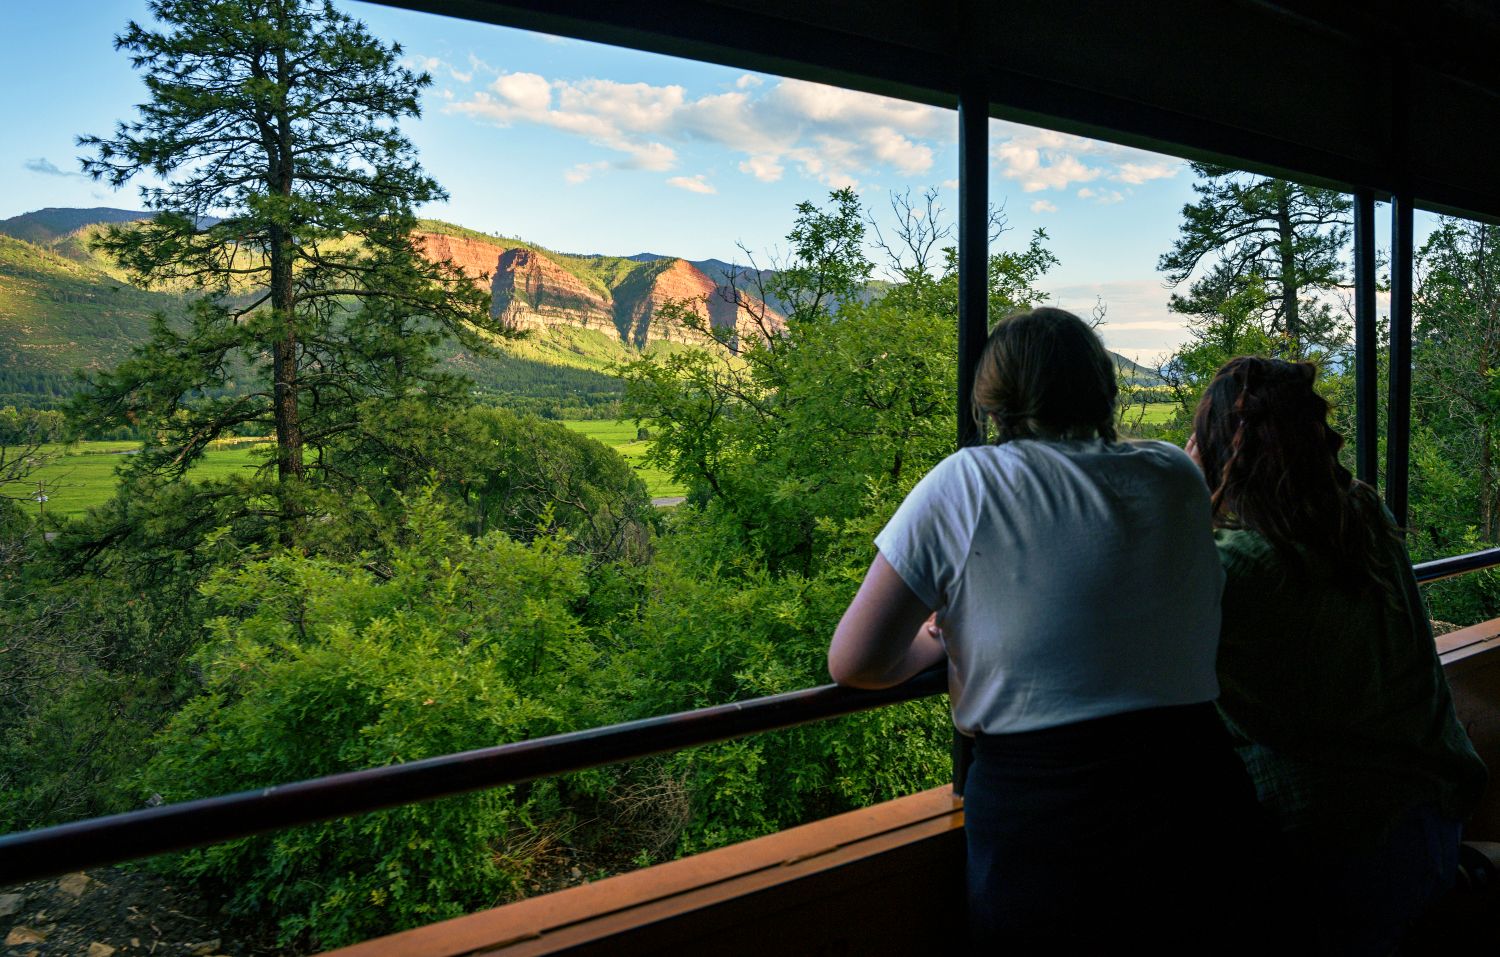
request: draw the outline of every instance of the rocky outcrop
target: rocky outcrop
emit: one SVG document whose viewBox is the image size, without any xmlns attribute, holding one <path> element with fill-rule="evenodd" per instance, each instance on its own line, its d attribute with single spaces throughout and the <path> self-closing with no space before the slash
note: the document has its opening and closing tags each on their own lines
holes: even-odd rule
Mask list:
<svg viewBox="0 0 1500 957">
<path fill-rule="evenodd" d="M 514 329 L 541 328 L 557 325 L 570 325 L 617 335 L 612 298 L 589 287 L 578 277 L 547 256 L 530 249 L 516 248 L 501 255 L 492 283 L 492 312 L 504 325 Z"/>
<path fill-rule="evenodd" d="M 781 316 L 765 308 L 758 300 L 725 284 L 718 283 L 684 259 L 658 261 L 642 271 L 644 280 L 639 295 L 627 296 L 624 287 L 616 292 L 616 320 L 623 340 L 639 348 L 658 340 L 703 344 L 706 337 L 701 329 L 661 313 L 661 307 L 669 301 L 688 308 L 736 350 L 741 339 L 759 334 L 759 326 L 753 319 L 763 309 L 769 324 L 778 329 L 782 322 Z"/>
<path fill-rule="evenodd" d="M 500 257 L 510 248 L 506 245 L 469 238 L 436 233 L 426 233 L 418 232 L 415 237 L 424 256 L 434 261 L 449 260 L 472 278 L 491 280 L 496 273 Z"/>
<path fill-rule="evenodd" d="M 680 303 L 702 319 L 734 349 L 745 338 L 761 335 L 760 315 L 772 331 L 784 324 L 781 315 L 743 292 L 737 292 L 725 281 L 716 281 L 691 263 L 680 259 L 658 259 L 612 275 L 607 289 L 602 279 L 588 282 L 589 257 L 553 257 L 532 248 L 426 231 L 416 235 L 420 250 L 432 260 L 448 260 L 488 287 L 492 294 L 492 315 L 504 326 L 519 330 L 569 326 L 603 332 L 639 349 L 660 340 L 702 345 L 709 341 L 704 331 L 661 310 L 669 302 Z"/>
</svg>

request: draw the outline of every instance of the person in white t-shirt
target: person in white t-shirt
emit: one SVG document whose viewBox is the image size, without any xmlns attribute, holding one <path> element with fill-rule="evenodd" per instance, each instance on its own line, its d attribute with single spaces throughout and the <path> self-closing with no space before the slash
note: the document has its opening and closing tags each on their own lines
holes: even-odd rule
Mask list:
<svg viewBox="0 0 1500 957">
<path fill-rule="evenodd" d="M 976 369 L 974 408 L 995 435 L 995 444 L 959 450 L 919 481 L 876 540 L 878 554 L 829 646 L 829 670 L 838 683 L 867 689 L 893 685 L 947 659 L 953 722 L 975 741 L 975 758 L 964 793 L 970 928 L 975 941 L 1004 943 L 1009 951 L 1115 949 L 1136 938 L 1164 952 L 1226 945 L 1204 938 L 1247 904 L 1248 846 L 1257 825 L 1254 795 L 1214 709 L 1222 575 L 1212 535 L 1208 494 L 1200 471 L 1182 450 L 1163 442 L 1119 442 L 1113 424 L 1117 369 L 1093 331 L 1071 312 L 1044 307 L 1008 317 L 995 327 Z M 1215 863 L 1226 855 L 1241 855 L 1227 884 Z"/>
</svg>

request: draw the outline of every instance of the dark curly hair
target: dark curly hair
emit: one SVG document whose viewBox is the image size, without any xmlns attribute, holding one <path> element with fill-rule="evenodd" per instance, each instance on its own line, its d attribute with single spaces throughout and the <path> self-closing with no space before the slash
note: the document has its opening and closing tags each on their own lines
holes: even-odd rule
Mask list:
<svg viewBox="0 0 1500 957">
<path fill-rule="evenodd" d="M 1398 586 L 1389 542 L 1402 538 L 1371 487 L 1356 480 L 1337 458 L 1345 440 L 1327 423 L 1329 404 L 1313 389 L 1318 368 L 1312 363 L 1253 357 L 1231 359 L 1217 373 L 1199 402 L 1192 431 L 1209 489 L 1215 527 L 1245 528 L 1259 533 L 1290 561 L 1301 565 L 1304 550 L 1331 559 L 1341 584 L 1353 591 L 1374 584 L 1394 600 Z"/>
<path fill-rule="evenodd" d="M 972 396 L 975 418 L 982 432 L 991 421 L 995 424 L 997 444 L 1020 438 L 1094 437 L 1115 441 L 1114 409 L 1117 392 L 1116 368 L 1095 332 L 1077 316 L 1060 308 L 1044 307 L 1010 315 L 995 325 L 978 362 Z"/>
</svg>

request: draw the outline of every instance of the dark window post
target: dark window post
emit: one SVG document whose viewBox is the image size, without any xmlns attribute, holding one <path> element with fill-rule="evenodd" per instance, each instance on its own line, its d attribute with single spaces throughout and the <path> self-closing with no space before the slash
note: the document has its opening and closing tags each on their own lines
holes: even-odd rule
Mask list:
<svg viewBox="0 0 1500 957">
<path fill-rule="evenodd" d="M 1378 377 L 1376 299 L 1375 213 L 1373 192 L 1359 189 L 1354 196 L 1355 354 L 1354 358 L 1356 409 L 1356 475 L 1362 481 L 1378 487 Z"/>
<path fill-rule="evenodd" d="M 977 77 L 966 78 L 959 99 L 959 274 L 957 436 L 959 448 L 979 443 L 982 436 L 973 416 L 972 393 L 976 365 L 988 335 L 988 272 L 989 250 L 988 149 L 989 102 L 985 86 Z M 962 796 L 972 755 L 972 741 L 955 730 L 952 749 L 954 794 Z"/>
<path fill-rule="evenodd" d="M 1410 193 L 1399 193 L 1393 198 L 1388 413 L 1385 486 L 1387 506 L 1398 525 L 1404 528 L 1408 522 L 1408 509 L 1412 335 L 1413 218 L 1412 199 Z"/>
</svg>

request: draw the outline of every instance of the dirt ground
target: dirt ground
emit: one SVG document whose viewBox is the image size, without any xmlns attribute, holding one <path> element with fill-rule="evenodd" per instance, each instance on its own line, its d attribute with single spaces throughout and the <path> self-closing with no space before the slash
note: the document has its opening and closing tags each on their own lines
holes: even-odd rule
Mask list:
<svg viewBox="0 0 1500 957">
<path fill-rule="evenodd" d="M 224 917 L 212 913 L 198 896 L 175 887 L 163 877 L 145 871 L 103 868 L 0 889 L 0 934 L 4 934 L 2 957 L 51 957 L 55 955 L 83 955 L 87 957 L 219 957 L 247 957 L 275 952 L 267 946 L 236 937 Z"/>
</svg>

